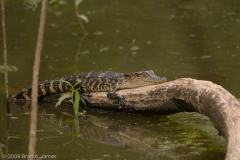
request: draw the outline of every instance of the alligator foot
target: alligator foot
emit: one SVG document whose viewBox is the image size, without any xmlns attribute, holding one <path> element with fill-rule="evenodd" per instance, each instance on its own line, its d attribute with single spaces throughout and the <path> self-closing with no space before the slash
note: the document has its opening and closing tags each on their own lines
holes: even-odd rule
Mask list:
<svg viewBox="0 0 240 160">
<path fill-rule="evenodd" d="M 80 95 L 80 99 L 82 103 L 83 103 L 86 108 L 87 108 L 87 103 L 91 103 L 88 98 L 92 96 L 88 93 L 83 93 Z"/>
<path fill-rule="evenodd" d="M 118 99 L 118 102 L 119 106 L 125 106 L 125 102 L 123 97 L 116 93 L 114 93 L 108 92 L 107 95 L 108 98 L 114 99 Z"/>
</svg>

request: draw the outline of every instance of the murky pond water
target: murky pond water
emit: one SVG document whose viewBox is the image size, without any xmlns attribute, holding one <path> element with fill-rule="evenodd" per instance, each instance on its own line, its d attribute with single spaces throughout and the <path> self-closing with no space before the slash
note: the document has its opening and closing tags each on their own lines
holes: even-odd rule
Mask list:
<svg viewBox="0 0 240 160">
<path fill-rule="evenodd" d="M 80 28 L 75 14 L 74 3 L 69 1 L 60 0 L 49 5 L 48 9 L 41 63 L 40 80 L 51 79 L 84 71 L 101 70 L 111 70 L 119 72 L 130 72 L 153 69 L 157 75 L 166 77 L 170 80 L 185 77 L 208 80 L 223 86 L 239 99 L 240 89 L 239 85 L 240 77 L 240 42 L 239 38 L 240 16 L 240 3 L 236 0 L 228 2 L 191 1 L 143 0 L 136 1 L 104 0 L 83 1 L 79 6 L 79 12 L 86 15 L 90 23 L 84 25 L 89 34 L 85 37 Z M 36 153 L 40 155 L 56 155 L 58 159 L 204 159 L 223 159 L 226 151 L 226 141 L 220 137 L 208 118 L 196 113 L 182 113 L 166 116 L 150 116 L 109 113 L 91 110 L 87 110 L 86 116 L 79 118 L 78 125 L 68 110 L 61 108 L 57 110 L 47 104 L 39 103 L 39 112 Z M 16 71 L 9 72 L 9 81 L 10 93 L 13 94 L 31 84 L 32 70 L 39 20 L 40 4 L 34 11 L 30 9 L 26 10 L 23 1 L 14 1 L 6 0 L 5 10 L 6 14 L 8 62 Z M 27 154 L 29 130 L 29 110 L 28 105 L 22 106 L 11 105 L 11 112 L 14 118 L 7 118 L 5 109 L 4 82 L 2 77 L 1 82 L 0 104 L 2 108 L 1 115 L 1 125 L 0 140 L 3 152 L 11 154 Z"/>
</svg>

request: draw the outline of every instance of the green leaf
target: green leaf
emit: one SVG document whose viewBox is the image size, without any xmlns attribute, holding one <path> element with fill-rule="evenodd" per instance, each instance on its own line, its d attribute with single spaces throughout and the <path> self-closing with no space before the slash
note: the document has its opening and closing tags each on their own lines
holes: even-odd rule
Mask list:
<svg viewBox="0 0 240 160">
<path fill-rule="evenodd" d="M 51 4 L 53 3 L 58 0 L 52 0 L 48 3 Z"/>
<path fill-rule="evenodd" d="M 66 83 L 73 88 L 73 86 L 70 82 L 63 80 L 59 80 L 61 81 L 65 83 Z"/>
<path fill-rule="evenodd" d="M 132 45 L 133 47 L 136 41 L 135 37 L 132 41 Z"/>
<path fill-rule="evenodd" d="M 67 95 L 69 94 L 65 95 L 64 95 L 59 98 L 58 101 L 55 106 L 57 109 L 57 105 L 58 106 L 67 98 L 71 97 L 71 95 Z"/>
<path fill-rule="evenodd" d="M 77 16 L 87 23 L 89 22 L 89 21 L 86 15 L 82 14 L 80 14 Z"/>
<path fill-rule="evenodd" d="M 81 0 L 75 0 L 75 7 L 79 7 L 77 6 L 83 1 Z"/>
<path fill-rule="evenodd" d="M 80 130 L 79 119 L 77 114 L 75 114 L 74 117 L 75 131 L 75 136 L 79 135 L 80 134 Z"/>
<path fill-rule="evenodd" d="M 62 5 L 65 5 L 67 2 L 64 0 L 59 0 L 59 2 L 58 3 Z"/>
<path fill-rule="evenodd" d="M 73 106 L 74 104 L 74 113 L 77 114 L 78 112 L 79 106 L 80 96 L 78 91 L 76 90 L 72 91 L 74 92 L 74 98 L 75 96 L 74 102 Z"/>
</svg>

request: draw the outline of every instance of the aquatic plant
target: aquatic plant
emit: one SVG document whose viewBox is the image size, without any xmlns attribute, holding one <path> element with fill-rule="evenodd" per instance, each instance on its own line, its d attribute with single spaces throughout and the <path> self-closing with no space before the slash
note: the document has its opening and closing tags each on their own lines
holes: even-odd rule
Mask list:
<svg viewBox="0 0 240 160">
<path fill-rule="evenodd" d="M 71 100 L 69 100 L 73 105 L 73 107 L 75 115 L 79 114 L 78 113 L 79 107 L 80 96 L 79 91 L 75 89 L 75 86 L 81 83 L 81 82 L 79 79 L 78 82 L 73 85 L 69 82 L 64 80 L 59 80 L 65 83 L 67 83 L 67 85 L 71 86 L 72 90 L 72 94 L 70 95 L 64 95 L 59 98 L 58 101 L 55 106 L 57 109 L 57 105 L 58 106 L 67 98 L 73 97 L 72 98 Z"/>
</svg>

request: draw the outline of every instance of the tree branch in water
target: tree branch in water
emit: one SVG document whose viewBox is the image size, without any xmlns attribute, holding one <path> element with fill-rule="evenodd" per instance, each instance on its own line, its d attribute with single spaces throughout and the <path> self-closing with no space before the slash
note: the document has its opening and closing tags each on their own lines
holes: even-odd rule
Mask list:
<svg viewBox="0 0 240 160">
<path fill-rule="evenodd" d="M 237 160 L 240 156 L 240 103 L 234 96 L 222 87 L 211 82 L 186 78 L 184 78 L 153 86 L 149 86 L 132 89 L 121 90 L 116 93 L 120 94 L 124 99 L 125 97 L 126 106 L 120 107 L 117 104 L 116 100 L 107 99 L 106 92 L 91 93 L 92 97 L 88 98 L 92 103 L 87 107 L 103 110 L 123 112 L 134 113 L 163 114 L 172 114 L 180 112 L 198 112 L 207 116 L 208 116 L 218 130 L 220 135 L 222 135 L 226 140 L 228 145 L 227 148 L 226 160 Z M 47 101 L 52 101 L 49 99 L 44 99 Z M 50 96 L 44 98 L 52 98 Z"/>
</svg>

